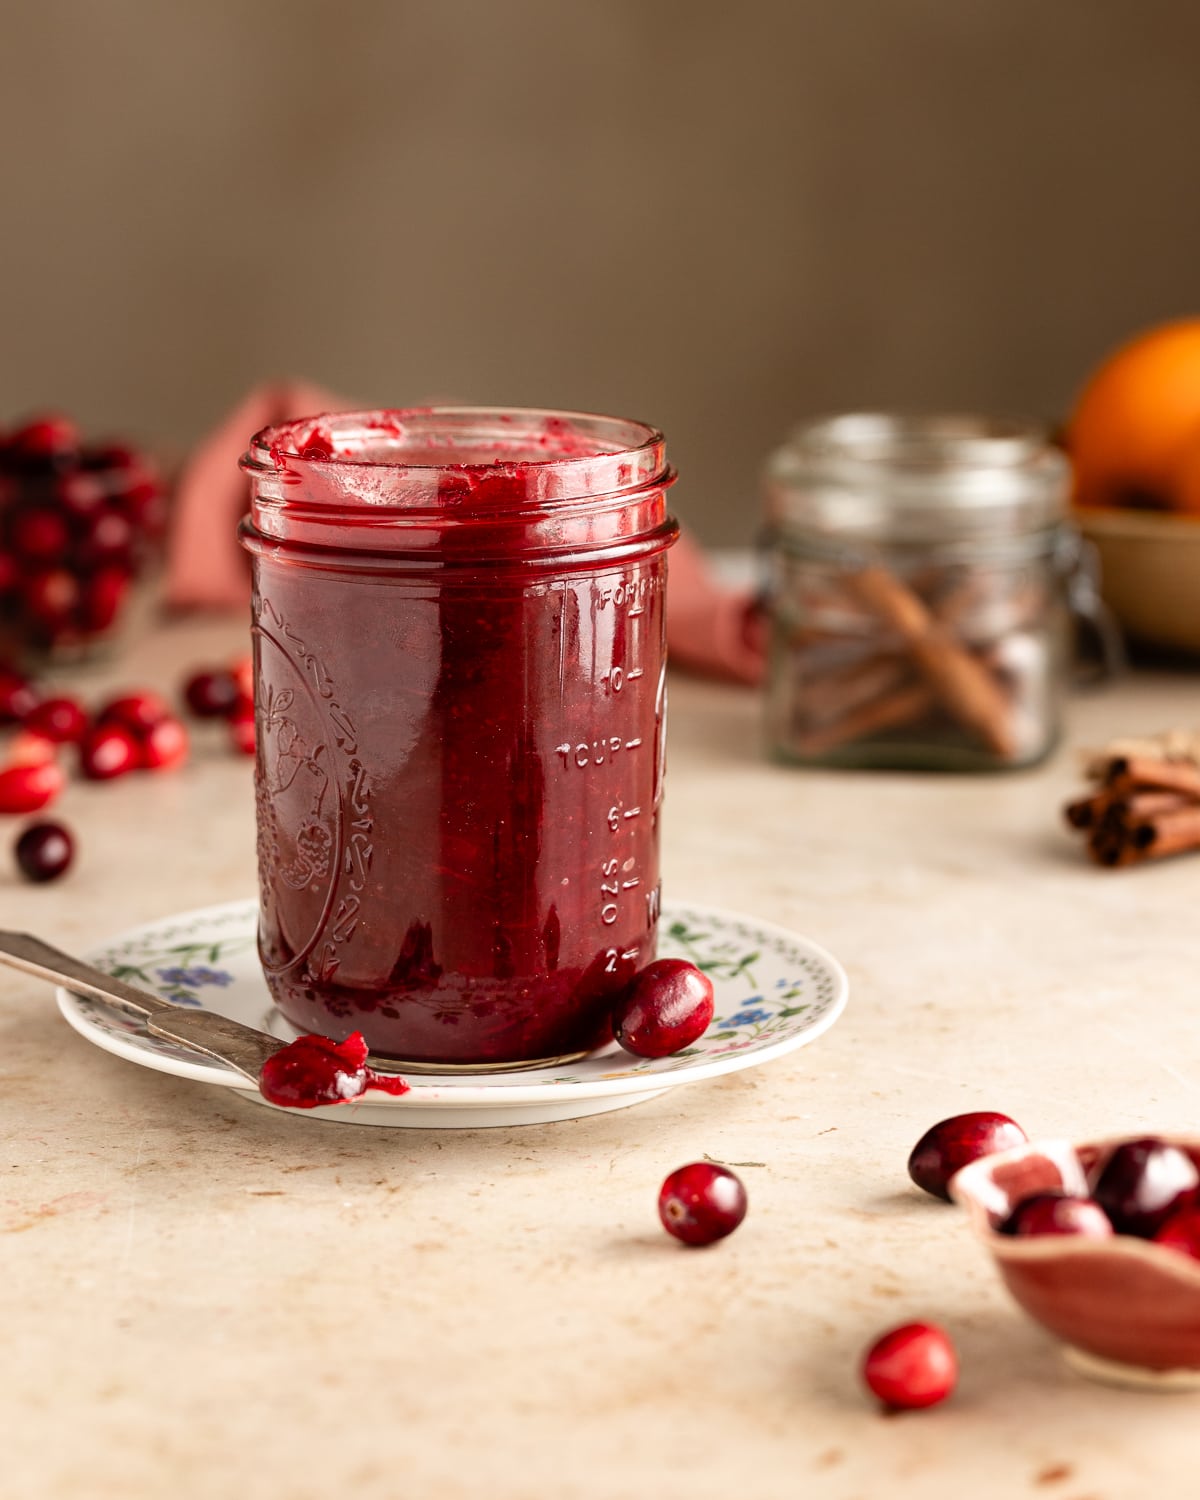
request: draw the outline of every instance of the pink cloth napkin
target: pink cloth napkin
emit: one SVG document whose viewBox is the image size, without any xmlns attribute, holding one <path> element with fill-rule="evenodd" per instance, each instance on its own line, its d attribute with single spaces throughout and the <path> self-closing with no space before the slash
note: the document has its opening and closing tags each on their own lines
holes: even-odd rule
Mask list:
<svg viewBox="0 0 1200 1500">
<path fill-rule="evenodd" d="M 166 573 L 166 602 L 175 607 L 245 607 L 249 589 L 247 560 L 235 537 L 236 525 L 248 508 L 248 483 L 236 465 L 251 436 L 265 426 L 317 413 L 350 409 L 350 403 L 312 384 L 289 380 L 254 389 L 191 454 L 181 473 L 176 491 Z M 749 593 L 724 588 L 714 577 L 699 545 L 685 532 L 670 554 L 666 631 L 672 664 L 692 672 L 748 684 L 760 681 L 766 664 L 762 616 Z"/>
</svg>

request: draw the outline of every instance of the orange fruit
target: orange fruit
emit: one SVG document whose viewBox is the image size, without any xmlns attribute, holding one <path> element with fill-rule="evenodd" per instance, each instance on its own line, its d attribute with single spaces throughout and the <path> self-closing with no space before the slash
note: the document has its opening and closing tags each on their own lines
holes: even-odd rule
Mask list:
<svg viewBox="0 0 1200 1500">
<path fill-rule="evenodd" d="M 1179 511 L 1200 518 L 1200 428 L 1199 426 L 1181 448 L 1176 465 L 1173 488 L 1173 504 Z"/>
<path fill-rule="evenodd" d="M 1136 505 L 1160 508 L 1181 508 L 1180 467 L 1200 432 L 1200 317 L 1168 323 L 1145 332 L 1118 348 L 1095 370 L 1079 396 L 1067 428 L 1067 444 L 1075 467 L 1077 503 L 1085 506 Z"/>
</svg>

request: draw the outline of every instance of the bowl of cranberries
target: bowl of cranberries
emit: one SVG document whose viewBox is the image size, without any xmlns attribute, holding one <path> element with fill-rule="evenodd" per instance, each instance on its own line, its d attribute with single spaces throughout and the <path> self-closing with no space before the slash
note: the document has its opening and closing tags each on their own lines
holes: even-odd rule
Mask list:
<svg viewBox="0 0 1200 1500">
<path fill-rule="evenodd" d="M 47 413 L 0 433 L 0 653 L 23 660 L 45 655 L 87 655 L 110 636 L 121 616 L 133 586 L 162 537 L 166 501 L 160 477 L 148 457 L 125 444 L 85 442 L 75 424 L 65 416 Z"/>
<path fill-rule="evenodd" d="M 950 1196 L 967 1209 L 974 1228 L 988 1248 L 1011 1294 L 1027 1313 L 1066 1344 L 1069 1359 L 1086 1373 L 1139 1383 L 1200 1384 L 1200 1139 L 1144 1135 L 1077 1145 L 1062 1141 L 1028 1142 L 972 1161 L 950 1180 Z"/>
</svg>

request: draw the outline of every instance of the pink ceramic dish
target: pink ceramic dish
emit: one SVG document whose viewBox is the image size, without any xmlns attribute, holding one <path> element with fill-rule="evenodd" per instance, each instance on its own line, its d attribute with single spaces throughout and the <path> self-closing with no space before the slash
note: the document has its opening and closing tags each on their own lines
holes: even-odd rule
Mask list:
<svg viewBox="0 0 1200 1500">
<path fill-rule="evenodd" d="M 1128 1235 L 1096 1240 L 1073 1236 L 1010 1237 L 995 1230 L 1020 1200 L 1038 1191 L 1057 1190 L 1086 1197 L 1095 1170 L 1121 1141 L 1117 1138 L 1076 1146 L 1064 1141 L 1034 1142 L 972 1162 L 951 1180 L 950 1196 L 968 1210 L 974 1229 L 990 1251 L 1012 1296 L 1037 1322 L 1066 1343 L 1070 1361 L 1091 1374 L 1151 1384 L 1200 1383 L 1200 1263 L 1181 1252 Z M 1200 1140 L 1165 1135 L 1162 1139 L 1185 1150 L 1200 1167 Z"/>
</svg>

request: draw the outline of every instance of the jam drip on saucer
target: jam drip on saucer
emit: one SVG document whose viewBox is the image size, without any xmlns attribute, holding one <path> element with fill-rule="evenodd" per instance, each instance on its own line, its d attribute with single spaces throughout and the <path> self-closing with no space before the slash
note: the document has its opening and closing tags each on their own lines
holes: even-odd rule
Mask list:
<svg viewBox="0 0 1200 1500">
<path fill-rule="evenodd" d="M 410 1086 L 403 1078 L 381 1073 L 367 1065 L 368 1048 L 361 1032 L 354 1032 L 341 1043 L 317 1034 L 302 1035 L 266 1060 L 262 1068 L 259 1081 L 260 1092 L 269 1103 L 288 1108 L 307 1109 L 350 1102 L 370 1089 L 398 1096 L 408 1093 Z"/>
</svg>

